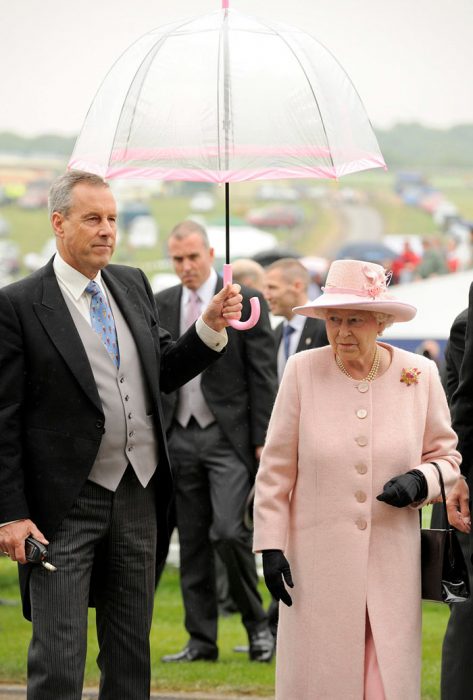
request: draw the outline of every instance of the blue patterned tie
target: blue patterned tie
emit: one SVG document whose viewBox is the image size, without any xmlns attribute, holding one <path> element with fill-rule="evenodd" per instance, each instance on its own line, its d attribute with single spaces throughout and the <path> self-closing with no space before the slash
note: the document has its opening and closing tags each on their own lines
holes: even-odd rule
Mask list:
<svg viewBox="0 0 473 700">
<path fill-rule="evenodd" d="M 90 313 L 92 328 L 100 337 L 104 345 L 116 367 L 119 368 L 120 361 L 119 350 L 114 319 L 110 308 L 103 293 L 95 281 L 90 281 L 84 290 L 92 296 L 90 309 Z"/>
<path fill-rule="evenodd" d="M 289 357 L 290 353 L 290 337 L 296 330 L 290 325 L 288 324 L 284 326 L 283 330 L 284 350 L 286 362 Z"/>
</svg>

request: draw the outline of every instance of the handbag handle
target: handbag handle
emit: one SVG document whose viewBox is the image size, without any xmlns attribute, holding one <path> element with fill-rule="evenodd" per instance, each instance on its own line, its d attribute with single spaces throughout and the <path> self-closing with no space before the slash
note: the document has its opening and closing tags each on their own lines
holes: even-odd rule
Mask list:
<svg viewBox="0 0 473 700">
<path fill-rule="evenodd" d="M 446 496 L 444 483 L 443 476 L 440 469 L 439 465 L 435 462 L 430 462 L 436 469 L 438 473 L 439 481 L 441 492 L 443 509 L 445 518 L 446 526 L 446 530 L 454 530 L 454 528 L 449 524 L 446 503 Z M 419 512 L 420 527 L 422 528 L 422 509 L 420 509 Z"/>
<path fill-rule="evenodd" d="M 438 473 L 442 499 L 443 507 L 447 525 L 447 529 L 449 529 L 449 525 L 447 509 L 446 504 L 446 497 L 443 477 L 439 465 L 435 462 L 430 462 L 436 469 Z"/>
</svg>

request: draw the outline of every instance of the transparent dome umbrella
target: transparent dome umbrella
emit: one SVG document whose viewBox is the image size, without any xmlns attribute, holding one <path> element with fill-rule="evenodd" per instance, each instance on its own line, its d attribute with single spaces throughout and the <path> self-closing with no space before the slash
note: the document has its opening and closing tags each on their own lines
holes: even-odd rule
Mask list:
<svg viewBox="0 0 473 700">
<path fill-rule="evenodd" d="M 69 167 L 95 173 L 105 178 L 137 178 L 225 183 L 226 227 L 226 262 L 223 280 L 231 280 L 229 208 L 229 183 L 248 180 L 290 178 L 338 178 L 344 175 L 371 168 L 386 167 L 375 136 L 360 98 L 349 77 L 331 53 L 314 38 L 301 29 L 245 15 L 228 7 L 228 0 L 222 0 L 222 8 L 212 13 L 159 27 L 142 36 L 123 53 L 106 76 L 91 105 L 74 148 Z M 254 325 L 259 314 L 258 299 L 253 297 L 250 321 L 232 323 L 240 329 Z"/>
</svg>

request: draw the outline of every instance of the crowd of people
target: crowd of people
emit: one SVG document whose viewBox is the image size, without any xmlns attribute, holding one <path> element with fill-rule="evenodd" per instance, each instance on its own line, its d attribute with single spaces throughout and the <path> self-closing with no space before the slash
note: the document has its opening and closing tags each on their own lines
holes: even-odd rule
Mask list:
<svg viewBox="0 0 473 700">
<path fill-rule="evenodd" d="M 445 243 L 436 236 L 424 236 L 422 240 L 422 251 L 416 253 L 408 239 L 404 241 L 402 252 L 387 265 L 392 270 L 392 283 L 406 283 L 436 276 L 455 272 L 470 266 L 463 261 L 458 253 L 458 245 L 454 238 L 448 238 Z"/>
<path fill-rule="evenodd" d="M 420 696 L 421 630 L 419 507 L 438 498 L 441 491 L 434 462 L 439 466 L 449 493 L 449 517 L 469 548 L 468 483 L 472 440 L 470 415 L 473 291 L 469 307 L 456 322 L 447 354 L 447 395 L 442 387 L 437 366 L 427 353 L 412 354 L 378 339 L 389 325 L 411 321 L 417 309 L 392 295 L 384 267 L 355 259 L 332 261 L 320 295 L 310 298 L 311 275 L 300 261 L 286 257 L 262 269 L 246 260 L 235 266 L 233 285 L 223 285 L 204 226 L 190 220 L 177 223 L 168 239 L 168 253 L 181 283 L 154 295 L 142 271 L 111 262 L 116 242 L 117 209 L 110 187 L 100 176 L 72 170 L 52 183 L 48 208 L 58 250 L 52 260 L 32 275 L 0 289 L 0 551 L 19 564 L 23 613 L 33 623 L 28 655 L 28 700 L 81 700 L 86 655 L 88 605 L 96 606 L 100 700 L 145 700 L 150 697 L 151 663 L 149 638 L 155 598 L 173 530 L 178 531 L 186 645 L 163 656 L 162 663 L 217 662 L 219 654 L 218 624 L 221 578 L 247 633 L 249 663 L 269 663 L 276 653 L 276 700 L 418 700 Z M 468 697 L 467 653 L 472 605 L 452 614 L 444 649 L 442 700 Z M 27 560 L 25 539 L 31 535 L 47 548 L 55 573 Z M 230 323 L 248 314 L 250 295 L 260 299 L 261 317 L 256 327 L 240 333 Z M 272 599 L 268 610 L 262 605 L 254 554 L 262 554 L 264 578 Z M 465 671 L 457 671 L 456 639 L 462 639 Z M 272 329 L 269 313 L 283 320 Z"/>
</svg>

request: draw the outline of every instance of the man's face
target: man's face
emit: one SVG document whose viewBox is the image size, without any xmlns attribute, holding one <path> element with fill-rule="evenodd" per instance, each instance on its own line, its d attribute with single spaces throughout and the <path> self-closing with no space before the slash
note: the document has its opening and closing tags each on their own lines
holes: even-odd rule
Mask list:
<svg viewBox="0 0 473 700">
<path fill-rule="evenodd" d="M 168 251 L 173 263 L 175 272 L 179 277 L 183 285 L 194 291 L 200 288 L 204 282 L 208 279 L 213 264 L 214 256 L 214 248 L 206 248 L 201 236 L 197 233 L 192 233 L 182 239 L 171 237 L 168 242 Z"/>
<path fill-rule="evenodd" d="M 288 319 L 291 319 L 293 315 L 292 308 L 298 305 L 298 296 L 301 292 L 297 284 L 286 281 L 280 269 L 274 269 L 265 273 L 265 278 L 263 290 L 264 296 L 273 314 L 279 316 L 283 316 Z"/>
<path fill-rule="evenodd" d="M 109 263 L 116 246 L 116 229 L 117 215 L 115 199 L 109 188 L 104 186 L 95 186 L 84 183 L 79 183 L 72 189 L 72 204 L 67 216 L 54 211 L 51 221 L 57 238 L 57 247 L 60 254 L 66 262 L 90 279 L 94 278 L 98 272 Z"/>
</svg>

